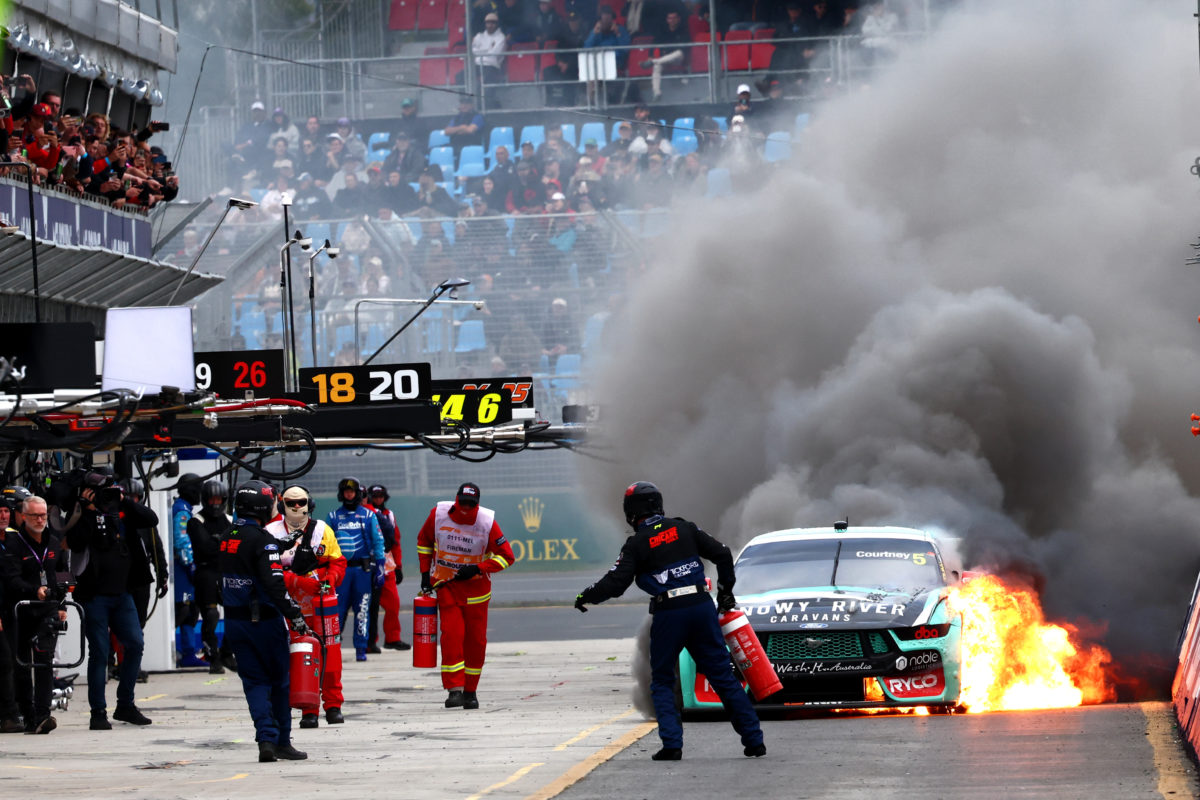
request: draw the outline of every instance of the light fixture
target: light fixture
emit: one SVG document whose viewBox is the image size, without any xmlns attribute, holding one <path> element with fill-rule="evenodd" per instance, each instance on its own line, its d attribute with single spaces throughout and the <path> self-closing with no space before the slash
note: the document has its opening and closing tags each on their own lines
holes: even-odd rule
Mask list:
<svg viewBox="0 0 1200 800">
<path fill-rule="evenodd" d="M 149 104 L 153 106 L 162 106 L 165 102 L 163 94 L 158 88 L 151 90 L 148 94 L 146 99 Z"/>
<path fill-rule="evenodd" d="M 186 281 L 197 265 L 200 258 L 213 239 L 218 229 L 230 211 L 235 208 L 243 210 L 255 207 L 259 204 L 253 201 L 234 198 L 230 198 L 221 216 L 210 232 L 193 259 L 187 270 L 167 302 L 168 306 L 172 305 L 176 297 Z"/>
<path fill-rule="evenodd" d="M 99 78 L 102 73 L 101 67 L 94 62 L 86 60 L 79 73 L 80 78 L 91 81 Z"/>
<path fill-rule="evenodd" d="M 151 88 L 149 82 L 143 79 L 139 79 L 134 82 L 131 93 L 135 98 L 140 100 L 145 98 Z"/>
<path fill-rule="evenodd" d="M 108 65 L 103 66 L 102 79 L 104 85 L 111 89 L 115 88 L 121 79 Z"/>
<path fill-rule="evenodd" d="M 434 288 L 429 299 L 396 331 L 370 356 L 362 362 L 364 366 L 369 364 L 418 318 L 427 309 L 443 294 L 449 291 L 451 299 L 454 299 L 456 290 L 471 283 L 471 281 L 461 277 L 446 279 Z"/>
<path fill-rule="evenodd" d="M 340 251 L 337 247 L 332 246 L 329 239 L 325 239 L 324 244 L 309 256 L 309 265 L 308 283 L 310 307 L 310 339 L 312 351 L 313 367 L 318 366 L 317 353 L 316 319 L 315 304 L 315 279 L 314 260 L 324 251 L 331 260 L 336 258 Z"/>
<path fill-rule="evenodd" d="M 81 74 L 86 65 L 86 61 L 81 54 L 74 54 L 67 65 L 68 71 L 77 76 Z"/>
</svg>

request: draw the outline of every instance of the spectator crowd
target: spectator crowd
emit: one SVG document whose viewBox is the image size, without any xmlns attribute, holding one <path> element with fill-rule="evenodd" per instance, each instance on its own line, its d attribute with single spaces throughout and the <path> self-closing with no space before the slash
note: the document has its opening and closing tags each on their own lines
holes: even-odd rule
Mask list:
<svg viewBox="0 0 1200 800">
<path fill-rule="evenodd" d="M 150 208 L 159 203 L 175 199 L 179 190 L 179 180 L 162 148 L 149 144 L 154 134 L 168 129 L 168 124 L 152 121 L 142 128 L 127 130 L 114 126 L 106 114 L 96 113 L 85 114 L 78 108 L 63 108 L 62 96 L 58 92 L 46 90 L 39 93 L 32 75 L 22 74 L 4 79 L 0 87 L 0 114 L 4 115 L 0 129 L 0 143 L 5 159 L 30 164 L 37 185 L 71 192 L 129 210 Z M 3 170 L 25 178 L 25 171 L 10 167 Z"/>
</svg>

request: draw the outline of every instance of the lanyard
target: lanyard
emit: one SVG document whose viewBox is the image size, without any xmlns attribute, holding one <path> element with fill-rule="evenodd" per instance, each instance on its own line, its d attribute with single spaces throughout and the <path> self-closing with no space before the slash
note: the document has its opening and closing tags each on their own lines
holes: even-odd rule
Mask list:
<svg viewBox="0 0 1200 800">
<path fill-rule="evenodd" d="M 30 544 L 26 538 L 23 531 L 17 537 L 25 546 L 37 561 L 39 569 L 39 578 L 42 586 L 48 585 L 47 575 L 45 569 L 44 563 L 49 547 L 49 542 L 47 541 L 40 556 Z"/>
</svg>

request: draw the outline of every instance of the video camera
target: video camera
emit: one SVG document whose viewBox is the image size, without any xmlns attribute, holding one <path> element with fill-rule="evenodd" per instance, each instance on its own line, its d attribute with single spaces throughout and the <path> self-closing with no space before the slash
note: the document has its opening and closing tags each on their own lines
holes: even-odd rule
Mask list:
<svg viewBox="0 0 1200 800">
<path fill-rule="evenodd" d="M 121 490 L 115 483 L 112 475 L 92 469 L 80 467 L 65 472 L 51 473 L 45 495 L 47 502 L 65 511 L 72 509 L 78 500 L 80 492 L 84 489 L 92 489 L 95 495 L 94 504 L 100 509 L 115 508 L 122 498 Z"/>
<path fill-rule="evenodd" d="M 65 668 L 77 666 L 83 662 L 85 650 L 85 634 L 83 628 L 84 610 L 78 603 L 67 599 L 68 594 L 76 588 L 70 579 L 60 581 L 54 586 L 49 587 L 48 596 L 43 600 L 24 600 L 15 604 L 18 614 L 18 637 L 20 634 L 23 614 L 20 609 L 29 608 L 29 614 L 35 616 L 37 626 L 30 639 L 33 650 L 39 653 L 49 653 L 52 661 L 58 637 L 70 629 L 67 621 L 59 618 L 58 612 L 73 606 L 78 611 L 81 623 L 79 627 L 79 659 L 70 663 L 50 663 L 53 668 Z M 15 656 L 17 665 L 24 667 L 37 666 L 33 661 L 26 662 L 19 651 Z"/>
</svg>

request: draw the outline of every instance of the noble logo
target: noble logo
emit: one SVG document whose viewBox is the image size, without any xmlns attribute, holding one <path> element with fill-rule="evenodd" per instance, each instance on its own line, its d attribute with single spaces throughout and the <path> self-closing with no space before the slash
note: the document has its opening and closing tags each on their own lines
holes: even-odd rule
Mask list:
<svg viewBox="0 0 1200 800">
<path fill-rule="evenodd" d="M 540 528 L 545 506 L 544 502 L 537 498 L 533 497 L 527 497 L 521 501 L 518 505 L 526 530 L 531 533 L 537 532 Z"/>
</svg>

